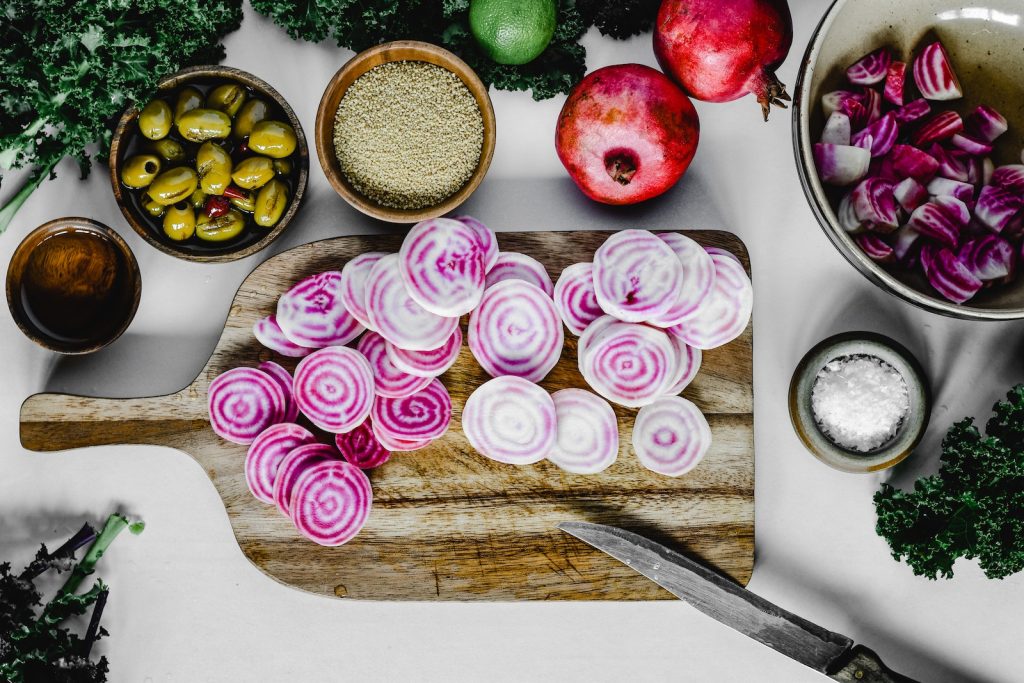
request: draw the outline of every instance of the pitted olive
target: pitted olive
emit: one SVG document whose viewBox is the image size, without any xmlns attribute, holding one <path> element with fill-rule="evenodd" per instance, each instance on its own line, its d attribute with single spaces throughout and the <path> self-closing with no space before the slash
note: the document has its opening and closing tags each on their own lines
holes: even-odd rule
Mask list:
<svg viewBox="0 0 1024 683">
<path fill-rule="evenodd" d="M 288 203 L 288 191 L 285 183 L 275 178 L 267 183 L 258 193 L 256 199 L 256 207 L 253 215 L 256 224 L 265 227 L 271 227 L 279 221 Z"/>
<path fill-rule="evenodd" d="M 159 204 L 169 205 L 190 197 L 198 186 L 198 175 L 192 168 L 185 166 L 180 166 L 165 171 L 155 178 L 147 190 L 148 195 Z"/>
<path fill-rule="evenodd" d="M 231 121 L 228 115 L 221 111 L 203 108 L 198 108 L 184 113 L 177 121 L 177 128 L 180 135 L 191 142 L 204 142 L 211 139 L 224 139 L 231 133 Z"/>
<path fill-rule="evenodd" d="M 244 189 L 256 189 L 261 187 L 275 176 L 272 160 L 266 157 L 256 156 L 247 158 L 235 166 L 231 176 L 235 184 Z"/>
<path fill-rule="evenodd" d="M 252 151 L 274 158 L 280 158 L 287 157 L 295 151 L 297 140 L 294 129 L 288 123 L 272 120 L 266 120 L 255 123 L 249 136 L 248 145 Z"/>
<path fill-rule="evenodd" d="M 167 136 L 170 131 L 172 123 L 172 113 L 168 104 L 163 99 L 155 99 L 146 104 L 140 113 L 138 119 L 139 130 L 143 136 L 152 140 L 158 140 Z"/>
<path fill-rule="evenodd" d="M 188 239 L 196 232 L 196 222 L 195 211 L 189 201 L 181 201 L 169 207 L 163 219 L 163 231 L 168 238 L 174 241 L 183 241 Z"/>
<path fill-rule="evenodd" d="M 219 242 L 229 240 L 240 234 L 245 225 L 245 220 L 242 214 L 234 209 L 229 209 L 228 212 L 215 218 L 211 218 L 204 214 L 200 214 L 196 228 L 196 233 L 199 238 L 205 241 Z"/>
<path fill-rule="evenodd" d="M 241 108 L 235 116 L 233 134 L 235 138 L 240 139 L 250 135 L 253 127 L 256 123 L 266 120 L 270 114 L 269 105 L 263 100 L 254 98 L 247 101 Z"/>
<path fill-rule="evenodd" d="M 246 99 L 246 91 L 241 85 L 235 84 L 223 84 L 211 90 L 207 96 L 206 101 L 206 107 L 224 112 L 230 117 L 234 117 L 242 106 Z"/>
<path fill-rule="evenodd" d="M 137 189 L 145 188 L 151 184 L 159 173 L 162 167 L 162 162 L 158 156 L 151 154 L 143 154 L 131 157 L 126 160 L 121 170 L 121 179 L 124 185 Z"/>
</svg>

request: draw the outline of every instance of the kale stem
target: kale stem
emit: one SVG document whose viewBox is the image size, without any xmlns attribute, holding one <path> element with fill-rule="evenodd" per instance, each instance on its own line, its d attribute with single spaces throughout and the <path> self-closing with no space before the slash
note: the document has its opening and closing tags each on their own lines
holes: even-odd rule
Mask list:
<svg viewBox="0 0 1024 683">
<path fill-rule="evenodd" d="M 96 530 L 86 522 L 75 534 L 62 545 L 54 551 L 49 553 L 44 560 L 36 560 L 29 564 L 20 575 L 20 579 L 32 581 L 49 568 L 51 560 L 73 556 L 78 550 L 96 538 Z"/>
<path fill-rule="evenodd" d="M 99 624 L 109 593 L 108 589 L 104 588 L 99 594 L 93 608 L 93 610 L 82 645 L 83 650 L 82 656 L 87 659 L 89 658 L 93 645 L 96 641 Z"/>
<path fill-rule="evenodd" d="M 58 597 L 76 592 L 84 579 L 93 572 L 96 564 L 119 533 L 129 526 L 129 520 L 121 514 L 113 513 L 107 519 L 101 532 L 96 537 L 82 559 L 73 569 L 65 584 L 58 593 Z"/>
<path fill-rule="evenodd" d="M 17 212 L 34 191 L 50 173 L 57 162 L 54 162 L 48 166 L 36 169 L 24 184 L 10 200 L 0 210 L 0 234 L 2 234 L 7 228 Z"/>
</svg>

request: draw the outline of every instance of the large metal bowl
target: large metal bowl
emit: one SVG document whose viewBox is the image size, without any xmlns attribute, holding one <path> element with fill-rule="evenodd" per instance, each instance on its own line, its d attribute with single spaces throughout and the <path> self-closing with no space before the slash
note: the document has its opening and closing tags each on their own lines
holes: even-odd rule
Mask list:
<svg viewBox="0 0 1024 683">
<path fill-rule="evenodd" d="M 948 50 L 964 91 L 964 98 L 951 104 L 962 113 L 983 102 L 994 107 L 1008 119 L 1011 130 L 1000 138 L 992 156 L 996 164 L 1019 163 L 1024 137 L 1024 4 L 1019 0 L 980 0 L 970 3 L 948 0 L 835 0 L 814 32 L 802 61 L 794 95 L 793 118 L 793 142 L 798 172 L 808 201 L 823 230 L 842 255 L 873 283 L 891 294 L 927 310 L 952 317 L 976 320 L 1003 320 L 1024 318 L 1024 278 L 1011 284 L 985 290 L 964 306 L 941 299 L 920 274 L 885 268 L 868 258 L 839 224 L 834 210 L 844 190 L 823 186 L 818 178 L 812 155 L 813 144 L 819 138 L 824 121 L 820 103 L 821 94 L 842 87 L 846 67 L 871 50 L 886 44 L 908 64 L 917 47 L 937 37 Z"/>
</svg>

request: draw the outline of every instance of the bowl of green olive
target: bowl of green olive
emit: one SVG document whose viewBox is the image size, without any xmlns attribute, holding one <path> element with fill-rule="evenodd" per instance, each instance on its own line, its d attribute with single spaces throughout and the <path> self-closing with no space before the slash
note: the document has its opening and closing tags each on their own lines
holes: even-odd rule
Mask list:
<svg viewBox="0 0 1024 683">
<path fill-rule="evenodd" d="M 245 71 L 217 65 L 187 68 L 162 80 L 153 99 L 125 110 L 115 130 L 110 150 L 110 177 L 114 195 L 125 218 L 138 234 L 161 251 L 186 260 L 204 262 L 225 262 L 242 258 L 262 250 L 283 232 L 300 206 L 308 179 L 308 149 L 303 130 L 291 107 L 272 86 Z"/>
</svg>

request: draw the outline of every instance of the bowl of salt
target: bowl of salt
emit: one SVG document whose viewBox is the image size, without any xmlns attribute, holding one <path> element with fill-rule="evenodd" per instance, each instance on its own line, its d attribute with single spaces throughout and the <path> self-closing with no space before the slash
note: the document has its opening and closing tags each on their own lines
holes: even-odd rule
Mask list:
<svg viewBox="0 0 1024 683">
<path fill-rule="evenodd" d="M 827 338 L 808 351 L 796 368 L 790 385 L 789 404 L 791 418 L 795 431 L 807 449 L 820 460 L 830 466 L 843 471 L 865 473 L 889 468 L 906 458 L 920 442 L 928 423 L 931 405 L 930 392 L 921 366 L 906 348 L 891 338 L 871 332 L 847 332 Z"/>
</svg>

